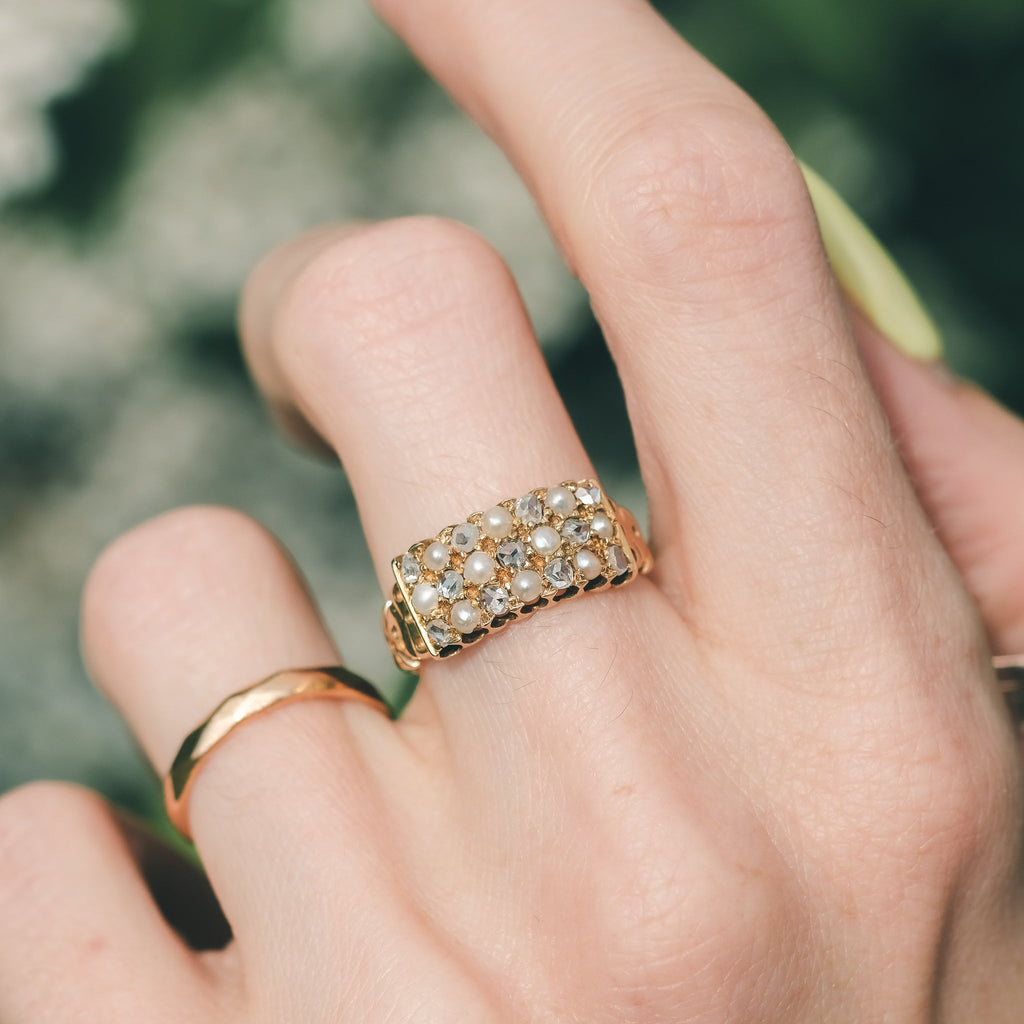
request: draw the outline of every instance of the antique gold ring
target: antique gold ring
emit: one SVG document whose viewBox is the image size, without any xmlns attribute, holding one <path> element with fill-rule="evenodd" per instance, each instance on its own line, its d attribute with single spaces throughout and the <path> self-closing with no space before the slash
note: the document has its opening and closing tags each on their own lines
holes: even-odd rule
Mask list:
<svg viewBox="0 0 1024 1024">
<path fill-rule="evenodd" d="M 409 547 L 391 562 L 396 584 L 382 614 L 385 634 L 397 664 L 403 671 L 418 672 L 424 659 L 446 659 L 501 628 L 548 605 L 586 593 L 625 584 L 653 568 L 652 556 L 630 511 L 614 503 L 593 480 L 579 480 L 530 491 L 516 499 L 505 500 Z"/>
</svg>

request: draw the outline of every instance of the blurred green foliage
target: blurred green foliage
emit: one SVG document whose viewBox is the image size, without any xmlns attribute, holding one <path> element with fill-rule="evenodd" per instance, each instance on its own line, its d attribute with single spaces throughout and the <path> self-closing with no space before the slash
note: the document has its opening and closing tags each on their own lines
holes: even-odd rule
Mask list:
<svg viewBox="0 0 1024 1024">
<path fill-rule="evenodd" d="M 901 259 L 945 326 L 952 362 L 1020 409 L 1024 403 L 1024 361 L 1021 357 L 1018 242 L 1024 223 L 1018 189 L 1024 178 L 1024 6 L 1014 0 L 977 0 L 969 5 L 949 0 L 863 0 L 822 3 L 817 0 L 666 0 L 656 5 L 693 44 L 756 98 L 799 152 L 839 188 Z M 52 116 L 62 157 L 58 174 L 39 192 L 22 200 L 17 212 L 27 217 L 72 219 L 83 232 L 99 227 L 144 134 L 147 119 L 167 101 L 193 95 L 256 56 L 273 58 L 278 46 L 274 0 L 136 0 L 131 6 L 133 29 L 129 42 L 101 63 L 82 88 L 53 105 Z M 360 116 L 381 132 L 400 130 L 414 105 L 409 98 L 434 87 L 409 59 L 400 55 L 371 81 L 343 80 L 347 94 L 334 97 L 339 116 Z M 185 345 L 184 350 L 200 357 L 206 347 Z M 590 337 L 593 326 L 581 320 L 581 337 Z"/>
</svg>

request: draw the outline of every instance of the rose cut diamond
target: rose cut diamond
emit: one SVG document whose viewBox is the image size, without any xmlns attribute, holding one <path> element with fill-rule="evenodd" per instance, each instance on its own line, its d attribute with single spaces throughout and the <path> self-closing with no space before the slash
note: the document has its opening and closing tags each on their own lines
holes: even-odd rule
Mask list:
<svg viewBox="0 0 1024 1024">
<path fill-rule="evenodd" d="M 496 585 L 487 585 L 480 591 L 480 603 L 484 610 L 493 617 L 505 615 L 509 610 L 509 594 L 504 587 Z"/>
<path fill-rule="evenodd" d="M 608 550 L 607 557 L 608 565 L 612 571 L 613 577 L 617 577 L 626 572 L 629 568 L 629 562 L 625 553 L 621 547 L 617 545 L 611 545 Z"/>
<path fill-rule="evenodd" d="M 543 519 L 543 504 L 536 495 L 529 493 L 519 498 L 515 504 L 515 514 L 520 521 L 527 525 L 538 525 Z"/>
<path fill-rule="evenodd" d="M 524 568 L 527 563 L 527 551 L 525 545 L 520 541 L 506 541 L 498 546 L 496 550 L 496 557 L 498 562 L 502 567 L 517 570 Z"/>
<path fill-rule="evenodd" d="M 574 583 L 574 572 L 568 561 L 563 558 L 557 558 L 547 564 L 544 571 L 544 575 L 549 584 L 559 590 L 564 590 Z"/>
<path fill-rule="evenodd" d="M 452 536 L 452 547 L 461 553 L 471 552 L 476 546 L 479 540 L 480 532 L 478 527 L 468 522 L 464 522 L 453 529 Z"/>
<path fill-rule="evenodd" d="M 410 585 L 416 583 L 420 579 L 421 571 L 419 560 L 410 553 L 406 553 L 401 560 L 401 572 L 402 578 L 405 583 Z"/>
<path fill-rule="evenodd" d="M 451 642 L 453 638 L 451 629 L 447 623 L 440 619 L 436 619 L 427 624 L 427 635 L 434 644 L 440 647 L 445 646 Z"/>
<path fill-rule="evenodd" d="M 581 519 L 571 518 L 565 521 L 562 527 L 561 534 L 563 538 L 573 545 L 580 545 L 586 542 L 590 535 L 590 525 Z"/>
<path fill-rule="evenodd" d="M 464 587 L 463 578 L 459 573 L 453 570 L 447 570 L 441 577 L 438 583 L 438 591 L 441 597 L 446 600 L 452 601 L 462 596 Z"/>
</svg>

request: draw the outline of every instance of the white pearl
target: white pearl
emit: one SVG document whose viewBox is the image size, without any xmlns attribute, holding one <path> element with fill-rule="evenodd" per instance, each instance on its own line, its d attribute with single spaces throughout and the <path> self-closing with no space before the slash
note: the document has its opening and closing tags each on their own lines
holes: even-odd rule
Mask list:
<svg viewBox="0 0 1024 1024">
<path fill-rule="evenodd" d="M 483 513 L 480 523 L 482 531 L 487 537 L 497 540 L 504 539 L 510 532 L 512 525 L 512 515 L 505 507 L 497 505 Z"/>
<path fill-rule="evenodd" d="M 546 498 L 546 504 L 549 509 L 559 514 L 566 515 L 575 510 L 577 504 L 575 496 L 568 488 L 560 486 L 547 489 Z"/>
<path fill-rule="evenodd" d="M 475 551 L 465 559 L 463 571 L 464 578 L 470 583 L 478 585 L 485 583 L 492 578 L 495 568 L 495 562 L 485 551 Z"/>
<path fill-rule="evenodd" d="M 480 531 L 475 525 L 466 522 L 454 527 L 452 534 L 452 547 L 459 552 L 466 553 L 473 551 L 480 537 Z"/>
<path fill-rule="evenodd" d="M 415 587 L 411 598 L 413 607 L 420 615 L 428 615 L 436 609 L 438 602 L 438 593 L 434 586 L 426 582 L 422 582 Z"/>
<path fill-rule="evenodd" d="M 451 609 L 450 618 L 452 625 L 462 634 L 472 633 L 480 625 L 481 614 L 479 609 L 469 600 L 463 600 L 454 604 Z"/>
<path fill-rule="evenodd" d="M 530 604 L 536 601 L 541 595 L 543 584 L 540 575 L 533 570 L 525 570 L 516 574 L 511 581 L 510 589 L 513 597 L 524 604 Z"/>
<path fill-rule="evenodd" d="M 450 555 L 449 548 L 441 542 L 435 541 L 428 546 L 425 550 L 422 557 L 423 563 L 428 569 L 435 571 L 439 571 L 447 565 Z"/>
<path fill-rule="evenodd" d="M 601 574 L 602 568 L 601 560 L 598 555 L 588 549 L 582 549 L 576 553 L 574 561 L 577 568 L 587 580 L 592 580 Z"/>
<path fill-rule="evenodd" d="M 613 540 L 614 534 L 614 527 L 609 517 L 604 512 L 597 512 L 593 517 L 591 524 L 592 531 L 600 538 L 607 541 Z"/>
<path fill-rule="evenodd" d="M 561 539 L 558 533 L 554 528 L 547 526 L 540 526 L 535 529 L 531 535 L 531 544 L 540 555 L 545 556 L 552 554 L 558 549 Z"/>
</svg>

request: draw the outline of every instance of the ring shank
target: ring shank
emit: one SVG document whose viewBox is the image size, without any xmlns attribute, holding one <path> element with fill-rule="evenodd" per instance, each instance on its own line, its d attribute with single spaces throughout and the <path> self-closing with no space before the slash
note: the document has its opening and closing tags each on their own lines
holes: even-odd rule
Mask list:
<svg viewBox="0 0 1024 1024">
<path fill-rule="evenodd" d="M 282 671 L 225 699 L 206 720 L 185 738 L 164 781 L 164 800 L 170 822 L 187 840 L 192 838 L 189 826 L 188 809 L 191 791 L 204 758 L 227 738 L 238 726 L 282 705 L 316 699 L 332 699 L 365 704 L 392 718 L 392 711 L 383 695 L 367 680 L 339 666 Z"/>
</svg>

